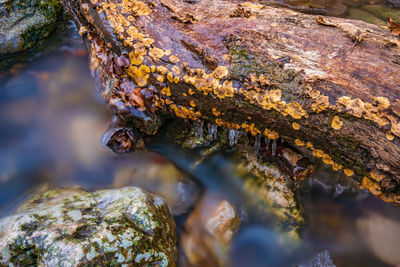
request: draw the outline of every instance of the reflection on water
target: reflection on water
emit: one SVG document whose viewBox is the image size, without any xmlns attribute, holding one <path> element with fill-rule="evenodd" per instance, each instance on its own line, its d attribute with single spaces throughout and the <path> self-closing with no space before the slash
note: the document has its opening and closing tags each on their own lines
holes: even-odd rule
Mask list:
<svg viewBox="0 0 400 267">
<path fill-rule="evenodd" d="M 203 189 L 190 178 L 195 177 L 205 189 L 224 196 L 240 207 L 249 195 L 242 195 L 241 185 L 229 183 L 233 175 L 228 158 L 223 152 L 199 163 L 200 155 L 195 152 L 180 151 L 169 145 L 154 144 L 153 149 L 164 156 L 149 152 L 137 152 L 123 156 L 114 154 L 101 147 L 99 142 L 110 121 L 110 116 L 95 89 L 93 80 L 89 73 L 87 60 L 82 42 L 74 42 L 74 50 L 68 49 L 38 58 L 20 69 L 1 74 L 0 87 L 0 217 L 7 215 L 29 194 L 44 187 L 79 185 L 88 189 L 137 185 L 165 196 L 174 214 L 181 214 L 191 209 Z M 311 258 L 319 252 L 328 250 L 337 266 L 391 266 L 400 264 L 398 250 L 400 242 L 400 210 L 367 195 L 363 196 L 338 185 L 342 178 L 320 166 L 314 180 L 325 180 L 325 183 L 314 183 L 304 191 L 303 198 L 309 218 L 309 225 L 301 234 L 301 244 L 288 244 L 284 235 L 273 231 L 268 223 L 255 220 L 248 216 L 237 236 L 230 251 L 232 266 L 289 266 L 295 263 L 307 265 Z M 176 218 L 178 225 L 187 218 L 183 215 Z M 169 160 L 181 168 L 184 172 L 178 171 Z M 328 181 L 334 181 L 330 187 Z"/>
</svg>

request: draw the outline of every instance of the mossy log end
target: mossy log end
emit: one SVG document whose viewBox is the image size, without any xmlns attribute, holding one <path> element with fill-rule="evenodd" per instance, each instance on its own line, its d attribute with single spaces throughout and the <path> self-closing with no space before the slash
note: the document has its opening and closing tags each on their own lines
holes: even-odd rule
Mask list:
<svg viewBox="0 0 400 267">
<path fill-rule="evenodd" d="M 248 132 L 253 135 L 264 135 L 271 139 L 280 138 L 306 154 L 313 154 L 335 169 L 355 178 L 365 187 L 386 201 L 400 203 L 400 40 L 387 29 L 359 21 L 302 14 L 290 10 L 265 6 L 260 2 L 209 0 L 190 1 L 180 0 L 63 0 L 64 5 L 74 18 L 91 52 L 91 68 L 101 92 L 107 103 L 118 119 L 130 123 L 146 134 L 154 134 L 160 126 L 164 117 L 171 113 L 182 118 L 211 121 L 221 126 Z"/>
</svg>

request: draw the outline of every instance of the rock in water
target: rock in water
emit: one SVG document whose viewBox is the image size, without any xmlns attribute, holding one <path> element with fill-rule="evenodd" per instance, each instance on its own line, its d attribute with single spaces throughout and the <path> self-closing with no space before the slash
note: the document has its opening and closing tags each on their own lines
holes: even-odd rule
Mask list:
<svg viewBox="0 0 400 267">
<path fill-rule="evenodd" d="M 163 196 L 165 199 L 171 214 L 175 216 L 184 214 L 193 206 L 194 206 L 201 194 L 202 189 L 201 189 L 200 185 L 193 181 L 189 175 L 181 171 L 171 162 L 159 155 L 153 154 L 149 157 L 149 153 L 141 154 L 141 160 L 135 160 L 135 164 L 131 162 L 131 158 L 116 170 L 114 177 L 113 188 L 119 188 L 127 186 L 138 186 L 143 189 L 157 194 Z"/>
<path fill-rule="evenodd" d="M 62 7 L 59 0 L 34 0 L 30 1 L 22 0 L 0 0 L 0 56 L 20 52 L 31 47 L 41 40 L 47 37 L 56 27 L 56 22 L 59 18 L 62 12 Z"/>
<path fill-rule="evenodd" d="M 182 249 L 189 263 L 195 266 L 227 266 L 228 255 L 227 253 L 234 235 L 239 228 L 240 224 L 240 220 L 238 212 L 233 204 L 219 196 L 215 194 L 209 193 L 204 196 L 202 200 L 188 219 L 185 226 L 185 231 L 181 239 Z"/>
<path fill-rule="evenodd" d="M 310 262 L 306 267 L 336 267 L 336 266 L 330 256 L 328 251 L 327 250 L 317 254 Z M 299 265 L 299 267 L 304 267 L 306 266 Z"/>
<path fill-rule="evenodd" d="M 3 219 L 0 224 L 0 265 L 21 266 L 129 266 L 133 265 L 146 266 L 175 266 L 177 259 L 175 224 L 170 214 L 163 198 L 146 192 L 136 187 L 126 187 L 121 189 L 98 191 L 91 193 L 78 189 L 58 189 L 47 191 L 32 198 L 25 203 L 12 215 Z"/>
</svg>

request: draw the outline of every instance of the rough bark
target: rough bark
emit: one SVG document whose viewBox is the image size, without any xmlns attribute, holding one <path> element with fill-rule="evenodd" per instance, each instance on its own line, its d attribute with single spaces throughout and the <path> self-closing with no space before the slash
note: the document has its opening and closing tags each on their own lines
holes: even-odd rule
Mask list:
<svg viewBox="0 0 400 267">
<path fill-rule="evenodd" d="M 270 7 L 255 2 L 208 0 L 195 1 L 173 0 L 63 0 L 64 4 L 73 16 L 91 51 L 91 67 L 99 88 L 109 106 L 120 120 L 130 123 L 146 134 L 155 134 L 166 114 L 172 113 L 181 118 L 214 122 L 220 126 L 248 132 L 253 135 L 264 135 L 271 139 L 280 138 L 305 153 L 320 158 L 335 169 L 355 178 L 365 187 L 386 201 L 400 203 L 400 40 L 387 29 L 358 21 L 302 14 L 289 10 Z"/>
</svg>

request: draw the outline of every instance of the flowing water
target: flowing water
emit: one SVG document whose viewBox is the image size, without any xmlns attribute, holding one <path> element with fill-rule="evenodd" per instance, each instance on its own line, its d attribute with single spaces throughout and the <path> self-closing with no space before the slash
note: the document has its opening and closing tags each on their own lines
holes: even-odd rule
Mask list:
<svg viewBox="0 0 400 267">
<path fill-rule="evenodd" d="M 41 55 L 24 64 L 16 64 L 0 72 L 0 217 L 6 216 L 31 194 L 44 188 L 77 185 L 89 190 L 134 185 L 168 196 L 174 194 L 171 190 L 171 184 L 183 180 L 179 188 L 182 199 L 171 199 L 174 212 L 185 214 L 200 194 L 210 191 L 225 197 L 240 206 L 244 199 L 240 187 L 232 181 L 233 173 L 229 156 L 225 153 L 216 153 L 198 163 L 198 152 L 183 150 L 162 142 L 150 147 L 154 152 L 136 152 L 126 155 L 117 155 L 102 148 L 99 141 L 110 122 L 110 115 L 98 95 L 88 69 L 87 53 L 79 37 L 75 36 L 52 47 L 54 52 Z M 273 230 L 269 224 L 250 217 L 244 223 L 233 242 L 230 254 L 232 266 L 292 266 L 296 263 L 305 264 L 318 252 L 328 250 L 336 266 L 400 266 L 400 256 L 398 250 L 400 241 L 400 209 L 380 201 L 366 193 L 356 194 L 340 183 L 343 177 L 320 165 L 311 180 L 305 182 L 302 197 L 309 219 L 309 224 L 301 233 L 301 244 L 292 246 L 282 243 L 283 234 Z M 215 125 L 204 125 L 215 139 L 217 130 Z M 178 229 L 184 224 L 186 215 L 176 216 Z M 233 146 L 237 140 L 237 133 L 231 132 L 228 137 Z M 287 5 L 294 5 L 297 1 L 279 1 Z M 353 0 L 352 5 L 361 6 L 364 2 Z M 342 4 L 351 1 L 331 1 Z M 197 182 L 186 182 L 192 178 Z M 394 1 L 386 4 L 399 4 Z M 327 181 L 333 181 L 331 187 Z M 308 1 L 313 6 L 315 1 Z M 256 150 L 260 141 L 258 137 Z"/>
</svg>

